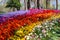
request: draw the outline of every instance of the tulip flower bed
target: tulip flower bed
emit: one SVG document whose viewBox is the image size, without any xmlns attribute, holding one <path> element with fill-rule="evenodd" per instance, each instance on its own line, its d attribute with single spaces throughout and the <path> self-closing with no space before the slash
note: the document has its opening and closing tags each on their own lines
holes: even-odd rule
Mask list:
<svg viewBox="0 0 60 40">
<path fill-rule="evenodd" d="M 60 40 L 60 19 L 53 19 L 55 20 L 47 21 L 46 22 L 41 24 L 42 25 L 38 25 L 34 28 L 33 29 L 33 30 L 30 34 L 25 37 L 26 39 L 27 40 Z"/>
<path fill-rule="evenodd" d="M 55 10 L 39 10 L 39 9 L 30 9 L 29 11 L 22 15 L 20 15 L 20 13 L 18 13 L 17 15 L 16 14 L 10 17 L 3 16 L 0 18 L 0 40 L 29 40 L 29 39 L 27 39 L 27 37 L 25 38 L 25 36 L 29 35 L 31 33 L 33 34 L 33 30 L 38 25 L 42 24 L 44 22 L 49 20 L 50 21 L 54 19 L 57 19 L 60 18 L 60 14 L 59 14 L 60 12 L 56 12 L 57 10 L 56 11 Z M 39 40 L 41 39 L 44 40 L 45 38 L 43 38 L 43 39 L 41 38 Z M 39 34 L 41 33 L 39 32 Z M 49 40 L 48 38 L 47 40 Z M 37 31 L 38 32 L 39 30 Z M 35 40 L 33 39 L 33 40 Z M 35 31 L 35 30 L 34 30 Z M 41 32 L 42 33 L 42 32 Z M 37 35 L 38 36 L 38 35 Z M 33 38 L 33 37 L 32 37 Z M 31 40 L 32 40 L 32 39 Z"/>
</svg>

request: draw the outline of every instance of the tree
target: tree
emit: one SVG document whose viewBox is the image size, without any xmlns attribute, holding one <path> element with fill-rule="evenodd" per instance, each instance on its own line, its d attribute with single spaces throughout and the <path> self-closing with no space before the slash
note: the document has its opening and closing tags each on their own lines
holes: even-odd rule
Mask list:
<svg viewBox="0 0 60 40">
<path fill-rule="evenodd" d="M 37 6 L 39 10 L 39 4 L 40 6 L 39 1 L 39 0 L 37 0 Z"/>
<path fill-rule="evenodd" d="M 27 4 L 28 10 L 30 7 L 30 0 L 28 0 Z"/>
<path fill-rule="evenodd" d="M 15 8 L 18 10 L 20 10 L 21 5 L 20 0 L 9 0 L 7 3 L 6 8 L 13 8 L 13 12 Z"/>
<path fill-rule="evenodd" d="M 56 9 L 58 9 L 58 0 L 56 0 Z"/>
</svg>

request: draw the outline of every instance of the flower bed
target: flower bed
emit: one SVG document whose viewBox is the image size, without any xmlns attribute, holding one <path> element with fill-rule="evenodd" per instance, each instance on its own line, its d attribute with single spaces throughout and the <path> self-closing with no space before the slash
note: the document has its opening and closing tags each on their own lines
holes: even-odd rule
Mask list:
<svg viewBox="0 0 60 40">
<path fill-rule="evenodd" d="M 26 39 L 27 40 L 59 40 L 60 38 L 60 19 L 53 19 L 55 20 L 47 21 L 46 22 L 41 24 L 42 25 L 38 25 L 34 28 L 33 29 L 33 30 L 30 34 L 25 37 Z"/>
<path fill-rule="evenodd" d="M 11 40 L 22 40 L 20 39 L 25 40 L 25 39 L 28 40 L 25 38 L 24 37 L 30 33 L 31 33 L 35 26 L 44 22 L 47 20 L 50 20 L 48 21 L 55 19 L 60 18 L 60 16 L 59 12 L 57 13 L 53 10 L 43 10 L 35 9 L 31 9 L 23 15 L 20 15 L 20 14 L 9 17 L 2 16 L 1 19 L 1 20 L 5 20 L 3 21 L 1 21 L 0 26 L 0 39 L 3 40 L 8 40 L 6 39 Z M 37 30 L 37 32 L 38 32 L 38 31 Z M 32 40 L 32 39 L 31 38 L 31 40 Z"/>
</svg>

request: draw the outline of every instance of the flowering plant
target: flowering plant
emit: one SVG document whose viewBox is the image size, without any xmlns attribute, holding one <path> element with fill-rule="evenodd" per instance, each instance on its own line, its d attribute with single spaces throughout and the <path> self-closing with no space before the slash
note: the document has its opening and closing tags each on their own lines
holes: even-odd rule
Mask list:
<svg viewBox="0 0 60 40">
<path fill-rule="evenodd" d="M 42 25 L 38 25 L 34 28 L 32 33 L 29 34 L 31 35 L 26 36 L 26 40 L 36 40 L 34 39 L 39 40 L 59 40 L 60 36 L 60 20 L 59 22 L 60 19 L 55 19 L 51 21 L 45 21 L 47 22 L 40 24 Z"/>
<path fill-rule="evenodd" d="M 52 10 L 47 10 L 49 11 L 45 10 L 40 10 L 36 9 L 38 10 L 31 10 L 24 15 L 20 15 L 14 16 L 8 18 L 4 17 L 3 19 L 7 19 L 5 21 L 0 23 L 0 39 L 3 40 L 10 38 L 12 36 L 16 36 L 17 35 L 21 37 L 19 38 L 22 38 L 26 35 L 30 33 L 35 26 L 33 25 L 37 25 L 34 23 L 42 21 L 45 19 L 47 19 L 53 16 L 53 15 L 57 15 L 55 14 L 54 13 Z M 31 14 L 30 15 L 30 13 L 31 13 Z M 60 16 L 59 15 L 59 17 L 60 17 Z M 0 18 L 0 20 L 1 20 L 1 19 Z M 25 31 L 24 32 L 24 30 L 25 30 Z M 21 34 L 22 34 L 22 35 L 21 36 Z"/>
</svg>

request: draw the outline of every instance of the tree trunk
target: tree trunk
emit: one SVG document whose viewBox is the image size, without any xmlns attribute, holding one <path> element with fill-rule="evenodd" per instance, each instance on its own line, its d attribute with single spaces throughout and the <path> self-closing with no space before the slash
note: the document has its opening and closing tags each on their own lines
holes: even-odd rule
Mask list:
<svg viewBox="0 0 60 40">
<path fill-rule="evenodd" d="M 30 0 L 28 0 L 27 5 L 28 10 L 30 7 Z"/>
<path fill-rule="evenodd" d="M 58 9 L 58 0 L 56 0 L 56 9 Z"/>
<path fill-rule="evenodd" d="M 15 11 L 15 8 L 13 8 L 13 11 Z"/>
<path fill-rule="evenodd" d="M 39 0 L 37 0 L 37 7 L 39 10 L 39 4 L 40 6 L 39 1 Z"/>
</svg>

